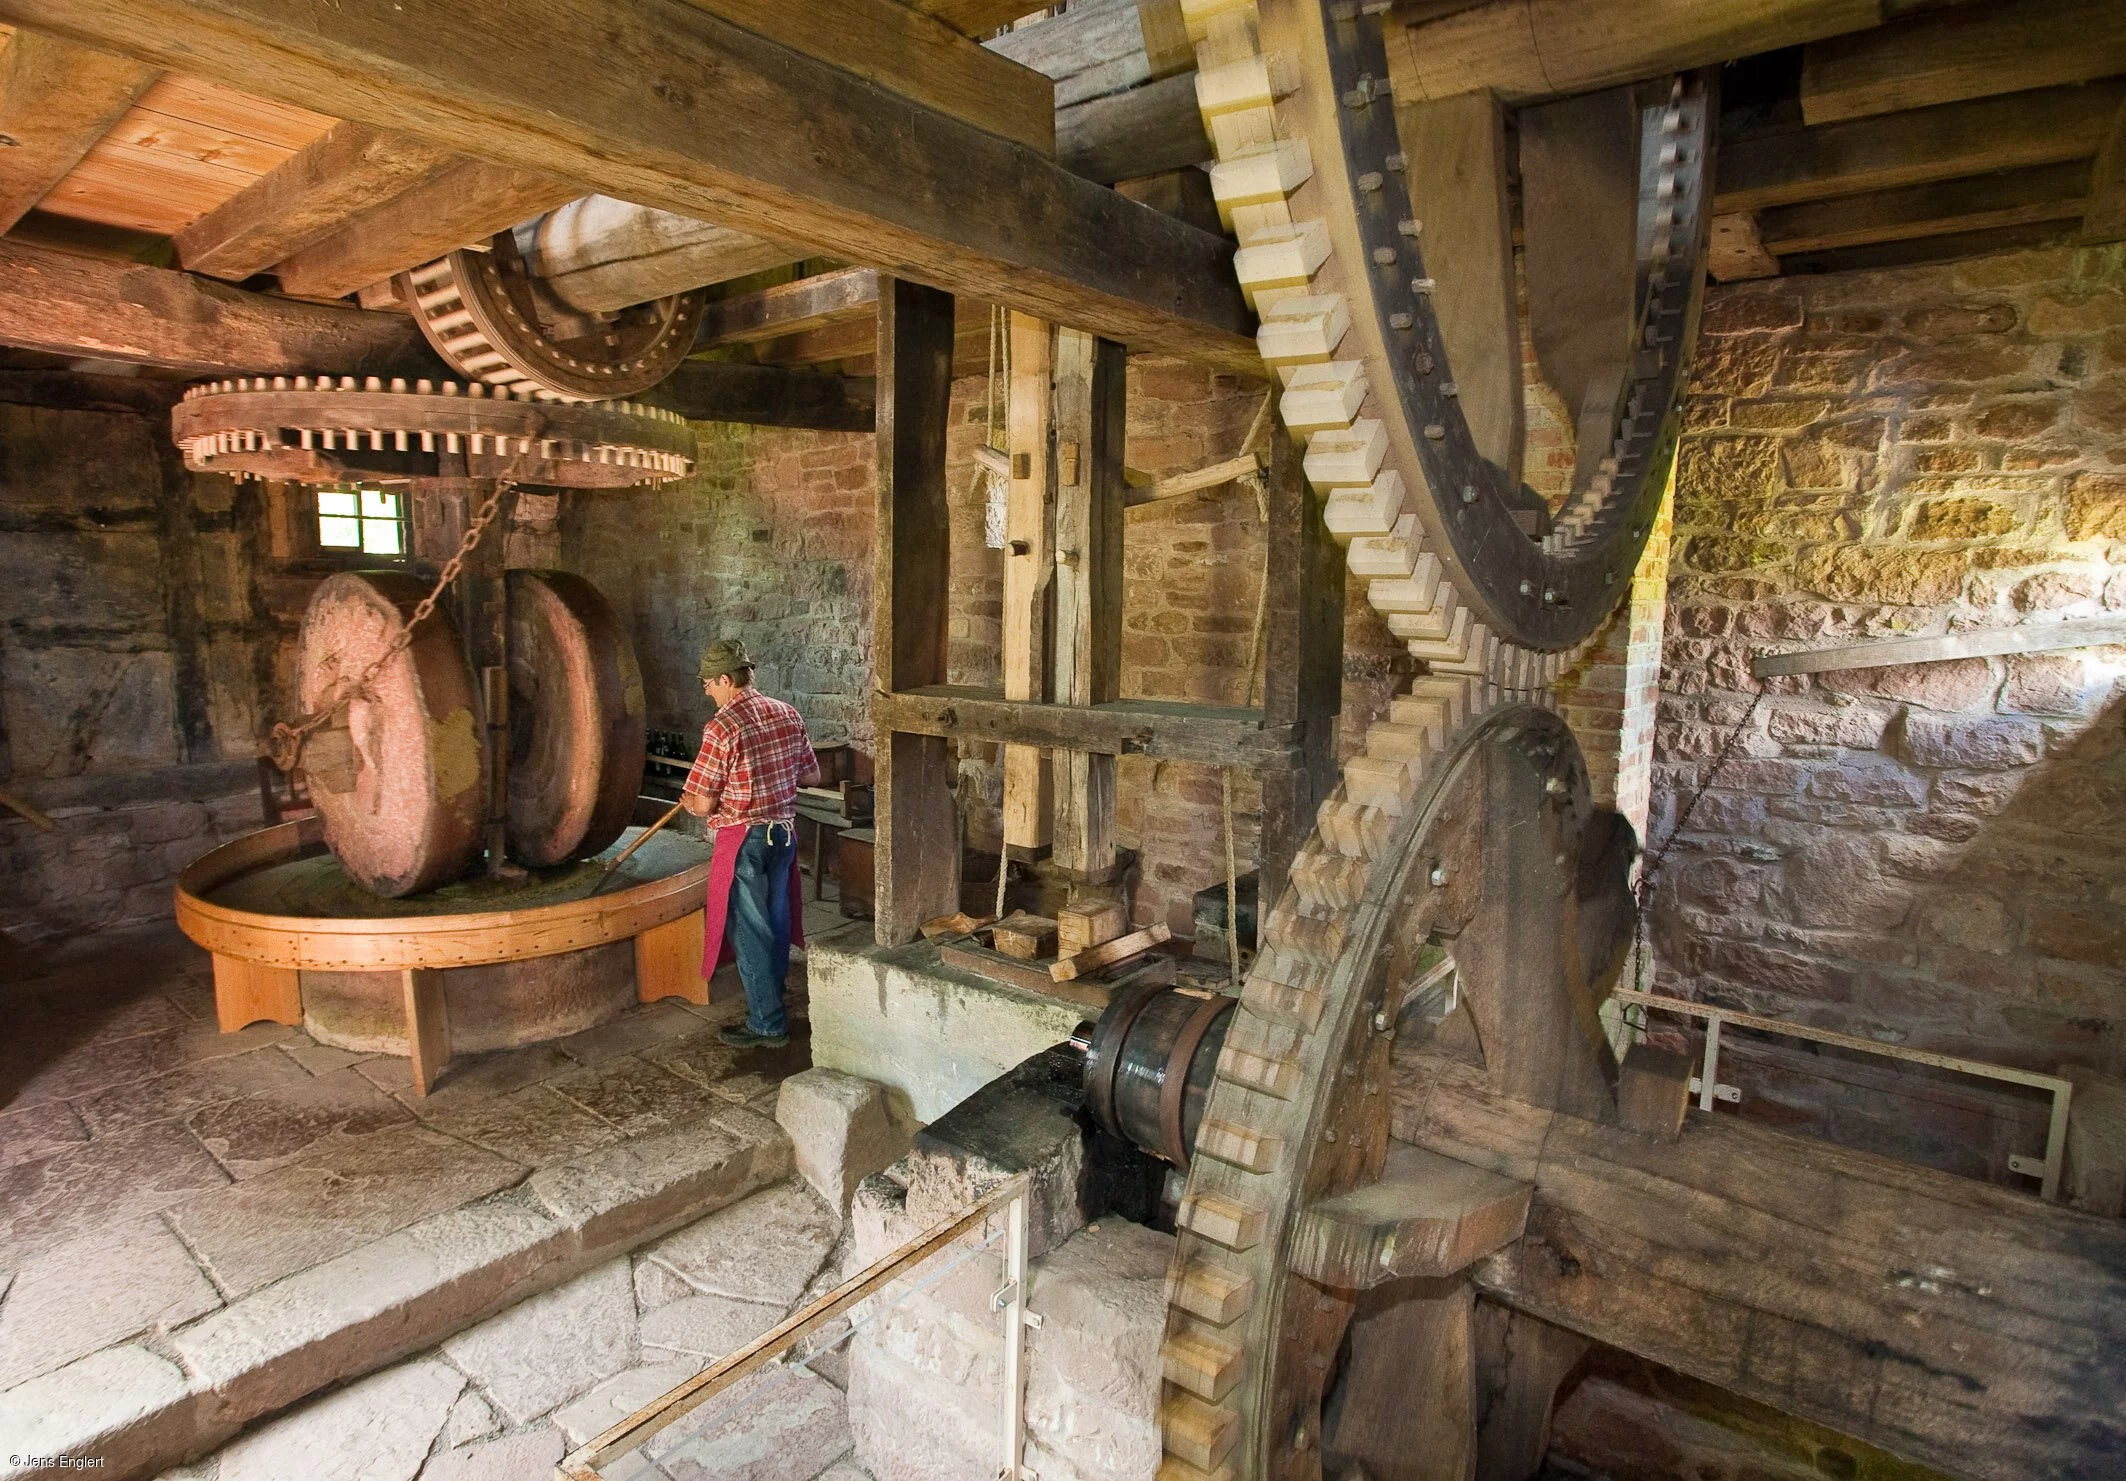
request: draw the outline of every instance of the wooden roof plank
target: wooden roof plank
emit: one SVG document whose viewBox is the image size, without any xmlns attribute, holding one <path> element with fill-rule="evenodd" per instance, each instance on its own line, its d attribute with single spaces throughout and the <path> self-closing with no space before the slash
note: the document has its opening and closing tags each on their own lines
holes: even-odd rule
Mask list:
<svg viewBox="0 0 2126 1481">
<path fill-rule="evenodd" d="M 1722 214 L 2092 157 L 2101 146 L 2126 95 L 2126 82 L 2109 81 L 1979 100 L 1821 126 L 1756 130 L 1722 138 L 1718 155 L 1715 210 Z"/>
<path fill-rule="evenodd" d="M 1800 96 L 1804 121 L 1819 124 L 2082 82 L 2126 72 L 2126 9 L 2113 0 L 2003 0 L 1996 4 L 1952 7 L 1870 30 L 1813 42 L 1804 49 Z"/>
<path fill-rule="evenodd" d="M 1231 271 L 1231 243 L 1145 208 L 1010 143 L 754 35 L 678 0 L 542 0 L 532 15 L 519 0 L 402 0 L 387 12 L 351 7 L 292 11 L 280 0 L 0 0 L 0 17 L 231 81 L 522 169 L 856 262 L 880 264 L 968 298 L 1002 302 L 1136 346 L 1244 372 L 1259 371 L 1250 314 Z"/>
<path fill-rule="evenodd" d="M 549 177 L 465 158 L 352 219 L 341 229 L 282 260 L 276 268 L 284 291 L 294 296 L 321 299 L 341 298 L 391 275 L 425 264 L 459 247 L 481 242 L 519 222 L 582 196 L 582 189 Z"/>
<path fill-rule="evenodd" d="M 14 31 L 0 51 L 0 130 L 14 146 L 0 151 L 0 232 L 12 227 L 70 173 L 158 76 L 157 70 L 132 59 L 89 49 L 36 32 Z"/>
<path fill-rule="evenodd" d="M 984 36 L 1043 7 L 1027 4 L 1025 0 L 906 0 L 910 8 L 935 17 L 962 34 L 972 37 Z"/>
<path fill-rule="evenodd" d="M 1757 216 L 1758 232 L 1765 248 L 1777 256 L 2000 227 L 2079 218 L 2084 214 L 2090 171 L 2086 161 L 2071 162 L 1984 176 L 1929 183 L 1766 210 Z"/>
<path fill-rule="evenodd" d="M 435 176 L 454 162 L 457 157 L 426 142 L 386 133 L 355 122 L 341 122 L 234 196 L 176 234 L 173 244 L 182 267 L 237 282 L 287 259 L 348 223 L 353 217 Z"/>
<path fill-rule="evenodd" d="M 300 303 L 241 290 L 168 269 L 93 259 L 0 238 L 0 279 L 10 286 L 0 297 L 0 343 L 49 352 L 216 373 L 444 374 L 412 321 L 406 316 Z"/>
</svg>

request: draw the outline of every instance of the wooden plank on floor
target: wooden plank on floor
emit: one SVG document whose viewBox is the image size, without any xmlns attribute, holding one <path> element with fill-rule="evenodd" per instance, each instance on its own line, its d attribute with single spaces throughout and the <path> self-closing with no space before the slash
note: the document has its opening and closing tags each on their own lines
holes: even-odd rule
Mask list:
<svg viewBox="0 0 2126 1481">
<path fill-rule="evenodd" d="M 83 47 L 31 30 L 17 30 L 0 48 L 0 132 L 12 145 L 0 151 L 0 233 L 9 229 L 63 180 L 129 109 L 159 74 L 157 69 L 132 59 Z"/>
<path fill-rule="evenodd" d="M 442 369 L 411 320 L 402 315 L 301 303 L 242 290 L 172 270 L 86 258 L 5 239 L 0 242 L 0 277 L 9 287 L 0 297 L 0 345 L 212 373 L 303 373 L 439 375 Z"/>
<path fill-rule="evenodd" d="M 281 0 L 0 0 L 0 17 L 418 137 L 515 169 L 855 261 L 908 264 L 933 285 L 973 299 L 1001 303 L 1152 350 L 1244 372 L 1259 366 L 1249 312 L 1231 270 L 1231 244 L 1081 179 L 1029 150 L 871 85 L 675 0 L 544 0 L 531 26 L 519 0 L 402 0 L 383 18 L 361 7 L 292 10 Z M 479 37 L 483 45 L 436 45 L 437 36 Z"/>
<path fill-rule="evenodd" d="M 284 292 L 304 298 L 340 298 L 397 273 L 428 263 L 459 247 L 484 243 L 496 233 L 578 197 L 585 192 L 549 177 L 466 158 L 424 178 L 395 196 L 359 214 L 340 229 L 278 263 L 276 270 Z"/>
<path fill-rule="evenodd" d="M 458 158 L 428 143 L 343 121 L 259 179 L 176 234 L 172 242 L 182 267 L 237 282 L 280 262 L 348 223 L 353 217 L 434 176 Z"/>
<path fill-rule="evenodd" d="M 2085 216 L 2091 168 L 2084 160 L 1766 209 L 1756 215 L 1756 227 L 1763 248 L 1777 256 L 2050 221 L 2080 220 Z"/>
<path fill-rule="evenodd" d="M 2107 137 L 2118 108 L 2126 99 L 2126 82 L 2106 81 L 1810 127 L 1782 127 L 1745 131 L 1722 138 L 1716 168 L 1715 212 L 1729 213 L 2094 157 Z"/>
<path fill-rule="evenodd" d="M 2126 71 L 2126 9 L 2112 0 L 1997 0 L 1991 4 L 1946 7 L 1876 28 L 1812 42 L 1804 50 L 1799 94 L 1804 121 L 1817 124 L 2085 82 Z"/>
<path fill-rule="evenodd" d="M 945 452 L 951 400 L 953 303 L 950 295 L 904 280 L 880 279 L 876 437 L 877 473 L 873 615 L 876 758 L 875 938 L 883 946 L 913 941 L 925 921 L 958 910 L 961 843 L 956 798 L 957 746 L 939 735 L 896 731 L 875 700 L 903 687 L 942 682 L 946 673 L 951 602 Z"/>
</svg>

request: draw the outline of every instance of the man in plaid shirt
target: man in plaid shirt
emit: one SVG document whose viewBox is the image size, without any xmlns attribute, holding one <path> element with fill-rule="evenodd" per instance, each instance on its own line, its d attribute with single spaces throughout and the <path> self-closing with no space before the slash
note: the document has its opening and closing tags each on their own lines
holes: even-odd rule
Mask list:
<svg viewBox="0 0 2126 1481">
<path fill-rule="evenodd" d="M 748 1008 L 745 1026 L 724 1028 L 721 1039 L 736 1047 L 778 1047 L 788 1042 L 784 991 L 791 947 L 790 880 L 794 857 L 794 802 L 798 787 L 817 781 L 817 761 L 801 716 L 795 708 L 752 687 L 753 666 L 741 642 L 721 639 L 704 651 L 699 670 L 706 694 L 716 702 L 717 710 L 704 729 L 702 745 L 683 788 L 682 802 L 720 840 L 742 837 L 731 888 L 728 916 Z"/>
</svg>

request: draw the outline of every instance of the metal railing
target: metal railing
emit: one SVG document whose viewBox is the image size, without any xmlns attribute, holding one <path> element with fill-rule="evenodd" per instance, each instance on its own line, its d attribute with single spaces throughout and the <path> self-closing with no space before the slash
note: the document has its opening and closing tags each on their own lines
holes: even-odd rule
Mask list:
<svg viewBox="0 0 2126 1481">
<path fill-rule="evenodd" d="M 1927 1065 L 1967 1075 L 2023 1085 L 2047 1091 L 2052 1099 L 2045 1154 L 2041 1159 L 2018 1155 L 2008 1158 L 2012 1172 L 2041 1179 L 2041 1197 L 2056 1202 L 2060 1196 L 2072 1082 L 2063 1078 L 1991 1063 L 1905 1047 L 1717 1006 L 1618 987 L 1611 996 L 1622 1003 L 1706 1020 L 1703 1057 L 1699 1074 L 1690 1081 L 1701 1110 L 1711 1111 L 1716 1100 L 1740 1101 L 1739 1088 L 1717 1081 L 1722 1025 L 1727 1024 L 1874 1055 Z M 1632 1027 L 1643 1036 L 1644 1021 Z"/>
<path fill-rule="evenodd" d="M 1006 1225 L 926 1283 L 902 1295 L 885 1310 L 941 1279 L 961 1264 L 1003 1239 L 1003 1282 L 990 1298 L 991 1310 L 1004 1314 L 1003 1397 L 1000 1424 L 1000 1481 L 1021 1481 L 1024 1443 L 1024 1332 L 1041 1320 L 1026 1309 L 1027 1222 L 1030 1184 L 1023 1173 L 990 1192 L 962 1213 L 929 1229 L 756 1339 L 640 1409 L 563 1458 L 555 1468 L 556 1481 L 610 1481 L 601 1468 L 638 1450 L 656 1434 L 754 1373 L 770 1366 L 794 1345 L 1002 1212 Z M 842 1341 L 886 1313 L 882 1310 L 835 1340 Z"/>
</svg>

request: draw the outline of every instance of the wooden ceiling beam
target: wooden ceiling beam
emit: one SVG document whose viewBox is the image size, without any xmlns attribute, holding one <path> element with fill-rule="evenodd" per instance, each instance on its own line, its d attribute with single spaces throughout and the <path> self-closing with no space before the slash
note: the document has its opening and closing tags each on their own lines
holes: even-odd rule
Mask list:
<svg viewBox="0 0 2126 1481">
<path fill-rule="evenodd" d="M 688 360 L 681 363 L 671 376 L 638 399 L 696 420 L 833 431 L 870 432 L 874 426 L 875 383 L 870 377 L 840 376 L 774 366 Z"/>
<path fill-rule="evenodd" d="M 2082 239 L 2089 242 L 2107 242 L 2126 237 L 2126 103 L 2122 103 L 2092 167 L 2088 193 L 2088 208 L 2083 222 Z"/>
<path fill-rule="evenodd" d="M 1804 121 L 1819 124 L 2089 81 L 2126 71 L 2126 7 L 2113 0 L 2003 0 L 1995 4 L 1954 6 L 1868 31 L 1814 42 L 1804 49 L 1800 93 Z"/>
<path fill-rule="evenodd" d="M 730 0 L 690 0 L 701 9 L 959 121 L 1053 158 L 1055 88 L 1046 76 L 974 41 L 939 18 L 893 0 Z"/>
<path fill-rule="evenodd" d="M 291 8 L 280 0 L 0 0 L 0 17 L 407 133 L 516 169 L 578 182 L 578 194 L 598 191 L 894 271 L 977 301 L 1002 302 L 1130 344 L 1244 372 L 1260 371 L 1249 312 L 1231 270 L 1231 244 L 1076 177 L 1033 152 L 882 90 L 677 0 L 542 0 L 533 19 L 520 0 L 403 0 L 390 7 Z"/>
<path fill-rule="evenodd" d="M 1399 104 L 1488 90 L 1513 103 L 1559 97 L 1877 26 L 1896 0 L 1733 0 L 1495 0 L 1472 6 L 1410 5 L 1407 0 L 1395 9 L 1388 37 L 1389 71 Z"/>
<path fill-rule="evenodd" d="M 0 232 L 9 229 L 41 201 L 110 130 L 160 74 L 157 67 L 20 28 L 0 43 L 0 133 L 10 146 L 0 150 Z"/>
<path fill-rule="evenodd" d="M 64 355 L 168 367 L 208 374 L 296 374 L 301 373 L 443 375 L 444 371 L 409 317 L 304 303 L 249 292 L 183 272 L 83 257 L 0 238 L 0 277 L 9 287 L 0 297 L 0 344 Z"/>
<path fill-rule="evenodd" d="M 706 349 L 764 342 L 855 319 L 871 320 L 875 312 L 879 275 L 872 269 L 844 269 L 712 302 L 706 308 L 696 347 Z"/>
<path fill-rule="evenodd" d="M 2079 220 L 2085 213 L 2090 171 L 2087 162 L 2071 162 L 1970 178 L 1943 181 L 1764 210 L 1755 218 L 1763 246 L 1776 256 L 2052 221 Z"/>
<path fill-rule="evenodd" d="M 343 121 L 235 196 L 174 236 L 173 246 L 181 267 L 238 282 L 281 262 L 346 225 L 352 218 L 437 175 L 457 157 L 426 142 Z"/>
<path fill-rule="evenodd" d="M 338 299 L 400 272 L 432 261 L 459 247 L 482 242 L 528 218 L 560 206 L 585 194 L 581 189 L 542 175 L 462 158 L 392 198 L 357 215 L 341 229 L 279 262 L 277 271 L 283 290 L 296 297 Z"/>
<path fill-rule="evenodd" d="M 1857 271 L 1874 271 L 1997 255 L 2003 253 L 2063 245 L 2075 239 L 2073 222 L 2052 221 L 1882 242 L 1796 254 L 1780 259 L 1783 274 L 1788 276 Z"/>
<path fill-rule="evenodd" d="M 985 36 L 1043 7 L 1025 4 L 1025 0 L 905 0 L 911 9 L 934 17 L 964 35 L 975 37 Z"/>
<path fill-rule="evenodd" d="M 1723 137 L 1718 154 L 1715 205 L 1717 213 L 1752 212 L 1768 207 L 2093 157 L 2101 147 L 2126 93 L 2126 83 L 2111 81 L 1966 102 L 1820 126 L 1765 129 Z"/>
</svg>

